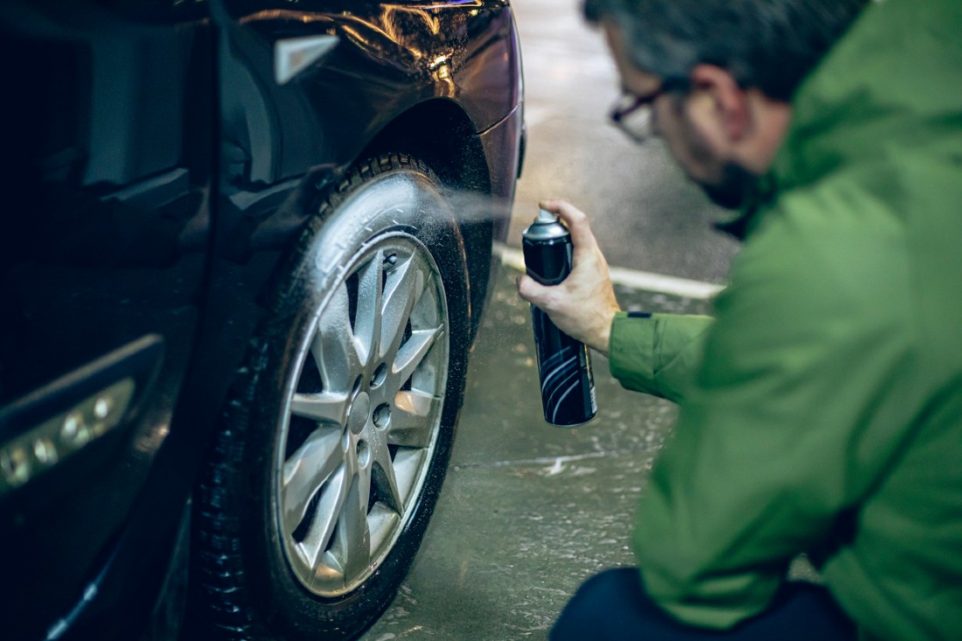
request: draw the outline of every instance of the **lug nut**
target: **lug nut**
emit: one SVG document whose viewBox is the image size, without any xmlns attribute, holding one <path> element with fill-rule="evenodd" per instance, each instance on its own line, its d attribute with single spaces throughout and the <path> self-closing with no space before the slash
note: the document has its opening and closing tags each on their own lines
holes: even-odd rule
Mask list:
<svg viewBox="0 0 962 641">
<path fill-rule="evenodd" d="M 390 422 L 391 412 L 388 404 L 380 404 L 375 410 L 373 414 L 373 420 L 376 427 L 382 429 L 386 428 Z"/>
</svg>

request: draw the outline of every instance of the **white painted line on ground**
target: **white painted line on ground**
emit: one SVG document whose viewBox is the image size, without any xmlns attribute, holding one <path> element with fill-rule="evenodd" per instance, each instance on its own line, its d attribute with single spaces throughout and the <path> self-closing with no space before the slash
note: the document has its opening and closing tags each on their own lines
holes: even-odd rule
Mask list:
<svg viewBox="0 0 962 641">
<path fill-rule="evenodd" d="M 650 292 L 666 294 L 697 300 L 707 300 L 715 297 L 725 286 L 659 274 L 623 268 L 609 266 L 610 277 L 614 284 Z M 525 271 L 522 251 L 500 243 L 495 243 L 494 250 L 500 257 L 503 265 L 519 271 Z"/>
</svg>

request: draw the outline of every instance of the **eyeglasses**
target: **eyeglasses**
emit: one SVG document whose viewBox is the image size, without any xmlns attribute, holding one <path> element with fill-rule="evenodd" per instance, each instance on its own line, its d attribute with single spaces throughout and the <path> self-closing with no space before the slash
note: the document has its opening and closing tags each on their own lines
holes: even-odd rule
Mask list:
<svg viewBox="0 0 962 641">
<path fill-rule="evenodd" d="M 624 91 L 612 108 L 609 115 L 612 123 L 636 143 L 643 143 L 655 137 L 654 124 L 654 101 L 661 95 L 670 91 L 676 91 L 687 86 L 687 80 L 665 79 L 656 91 L 643 96 Z"/>
</svg>

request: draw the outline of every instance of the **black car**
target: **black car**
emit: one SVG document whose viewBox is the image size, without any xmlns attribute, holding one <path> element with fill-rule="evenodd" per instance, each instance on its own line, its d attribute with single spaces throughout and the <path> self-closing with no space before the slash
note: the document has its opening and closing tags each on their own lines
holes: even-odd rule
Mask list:
<svg viewBox="0 0 962 641">
<path fill-rule="evenodd" d="M 464 388 L 467 355 L 486 299 L 494 241 L 503 238 L 523 153 L 522 91 L 519 47 L 511 10 L 505 0 L 7 0 L 0 5 L 3 92 L 0 254 L 0 607 L 4 639 L 170 639 L 176 635 L 254 639 L 344 639 L 361 634 L 391 601 L 423 536 L 444 476 Z"/>
</svg>

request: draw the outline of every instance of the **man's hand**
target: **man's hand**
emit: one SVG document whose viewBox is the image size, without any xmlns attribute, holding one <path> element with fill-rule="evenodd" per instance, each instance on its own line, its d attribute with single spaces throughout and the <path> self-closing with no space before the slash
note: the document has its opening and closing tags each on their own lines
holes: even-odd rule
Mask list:
<svg viewBox="0 0 962 641">
<path fill-rule="evenodd" d="M 518 280 L 518 292 L 522 298 L 544 310 L 559 329 L 603 354 L 607 355 L 612 320 L 616 312 L 620 311 L 609 276 L 607 263 L 590 228 L 586 215 L 567 202 L 553 200 L 542 203 L 540 207 L 558 215 L 567 226 L 572 236 L 573 250 L 573 268 L 568 277 L 560 284 L 548 288 L 526 275 Z"/>
</svg>

